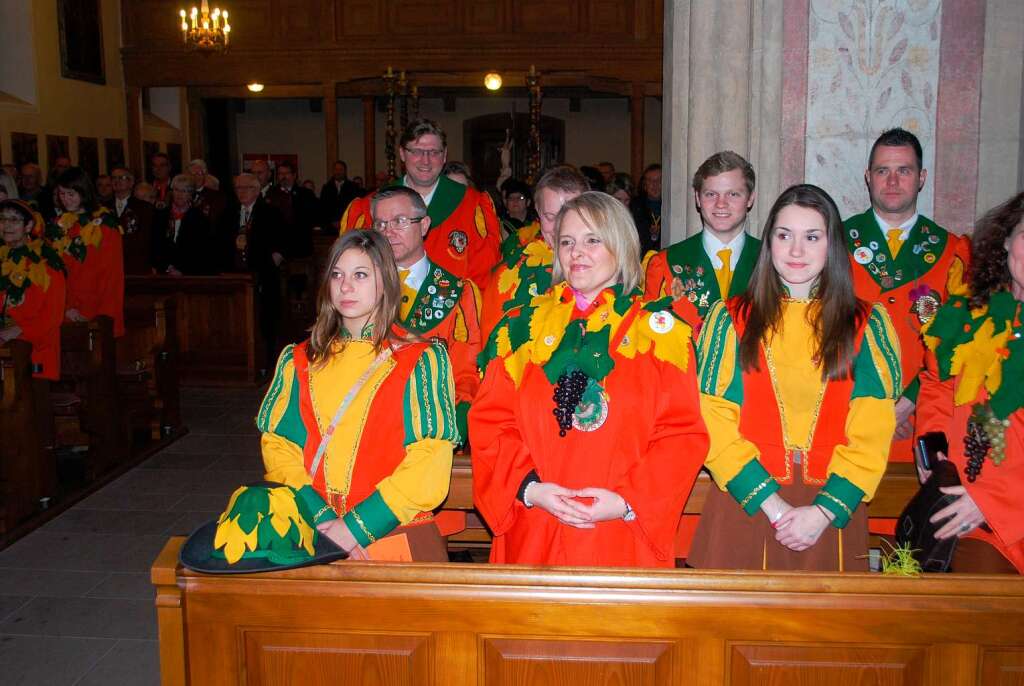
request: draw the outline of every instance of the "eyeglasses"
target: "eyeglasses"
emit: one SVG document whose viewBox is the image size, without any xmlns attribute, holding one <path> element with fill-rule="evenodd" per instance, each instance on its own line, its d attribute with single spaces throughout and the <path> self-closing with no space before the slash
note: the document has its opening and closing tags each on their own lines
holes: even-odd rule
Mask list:
<svg viewBox="0 0 1024 686">
<path fill-rule="evenodd" d="M 129 175 L 112 175 L 111 178 L 113 180 L 133 180 L 133 176 Z"/>
<path fill-rule="evenodd" d="M 399 216 L 389 220 L 378 220 L 373 222 L 373 227 L 380 232 L 384 232 L 390 228 L 393 229 L 404 230 L 415 224 L 422 222 L 424 217 L 411 218 L 403 216 Z"/>
<path fill-rule="evenodd" d="M 410 148 L 406 147 L 404 149 L 409 156 L 414 159 L 421 159 L 425 157 L 429 159 L 440 159 L 446 151 L 439 149 L 428 149 Z"/>
</svg>

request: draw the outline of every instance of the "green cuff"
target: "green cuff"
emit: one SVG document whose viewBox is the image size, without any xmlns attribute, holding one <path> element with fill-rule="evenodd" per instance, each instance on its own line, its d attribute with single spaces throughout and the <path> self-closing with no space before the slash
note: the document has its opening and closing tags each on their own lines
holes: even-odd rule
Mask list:
<svg viewBox="0 0 1024 686">
<path fill-rule="evenodd" d="M 307 522 L 314 526 L 337 518 L 337 514 L 311 485 L 305 485 L 296 492 L 296 502 L 300 513 Z"/>
<path fill-rule="evenodd" d="M 343 520 L 361 546 L 366 547 L 394 530 L 400 523 L 398 519 L 386 504 L 379 491 L 374 491 L 371 495 L 357 505 L 344 516 Z"/>
<path fill-rule="evenodd" d="M 852 515 L 863 499 L 865 492 L 848 480 L 836 474 L 832 474 L 815 499 L 813 504 L 820 505 L 836 515 L 831 524 L 837 528 L 842 528 L 846 526 Z"/>
<path fill-rule="evenodd" d="M 780 488 L 778 483 L 755 457 L 748 462 L 743 468 L 726 486 L 731 496 L 739 502 L 744 511 L 751 516 L 755 514 L 764 500 Z"/>
<path fill-rule="evenodd" d="M 468 444 L 468 414 L 470 407 L 470 403 L 466 401 L 457 402 L 456 409 L 456 425 L 460 439 L 460 444 Z"/>
<path fill-rule="evenodd" d="M 912 381 L 907 385 L 902 394 L 902 397 L 905 397 L 915 403 L 916 406 L 920 387 L 920 382 L 919 375 L 915 375 Z"/>
</svg>

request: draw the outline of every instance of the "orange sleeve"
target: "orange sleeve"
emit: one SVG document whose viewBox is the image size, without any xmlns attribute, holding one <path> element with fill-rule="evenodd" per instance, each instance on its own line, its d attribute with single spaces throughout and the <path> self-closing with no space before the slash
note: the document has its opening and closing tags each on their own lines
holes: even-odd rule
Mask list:
<svg viewBox="0 0 1024 686">
<path fill-rule="evenodd" d="M 372 194 L 364 197 L 353 199 L 343 213 L 339 223 L 340 231 L 342 232 L 354 229 L 360 229 L 369 228 L 372 222 L 370 211 L 370 201 Z"/>
<path fill-rule="evenodd" d="M 480 385 L 480 376 L 477 364 L 477 358 L 483 348 L 480 319 L 480 292 L 472 282 L 467 282 L 467 287 L 463 289 L 455 319 L 455 330 L 450 339 L 448 350 L 453 372 L 456 403 L 472 402 Z"/>
<path fill-rule="evenodd" d="M 669 362 L 658 363 L 657 377 L 637 382 L 659 389 L 654 428 L 645 455 L 626 472 L 621 482 L 611 489 L 623 496 L 638 516 L 631 524 L 656 552 L 660 559 L 670 559 L 676 531 L 686 502 L 698 473 L 707 456 L 710 444 L 709 435 L 701 414 L 696 372 L 696 360 L 692 344 L 688 342 L 690 363 L 685 372 Z M 656 542 L 667 542 L 668 547 L 659 546 Z"/>
<path fill-rule="evenodd" d="M 57 270 L 47 269 L 51 284 L 45 291 L 38 285 L 33 285 L 26 294 L 25 303 L 11 310 L 10 314 L 16 324 L 21 330 L 20 338 L 32 344 L 32 359 L 34 363 L 42 365 L 41 377 L 56 380 L 60 379 L 60 330 L 65 311 L 66 283 L 63 273 Z"/>
<path fill-rule="evenodd" d="M 506 371 L 501 357 L 490 361 L 469 414 L 469 431 L 472 437 L 472 463 L 474 503 L 496 536 L 504 534 L 512 528 L 518 517 L 525 512 L 525 507 L 517 498 L 518 490 L 524 478 L 535 466 L 519 430 L 513 404 L 518 391 Z"/>
<path fill-rule="evenodd" d="M 476 193 L 474 215 L 474 222 L 479 240 L 470 240 L 469 245 L 475 248 L 473 254 L 468 258 L 466 267 L 468 276 L 483 292 L 487 289 L 491 281 L 492 271 L 500 260 L 500 247 L 501 237 L 500 224 L 492 201 L 486 192 L 472 191 Z"/>
<path fill-rule="evenodd" d="M 915 434 L 920 435 L 930 432 L 943 432 L 949 434 L 949 426 L 953 418 L 954 402 L 954 378 L 943 381 L 939 379 L 936 356 L 929 350 L 925 355 L 925 365 L 919 377 L 921 382 L 917 400 Z"/>
<path fill-rule="evenodd" d="M 489 284 L 483 292 L 480 319 L 482 340 L 486 341 L 504 314 L 503 306 L 511 293 L 500 293 L 499 288 L 499 282 L 502 274 L 506 272 L 508 267 L 502 263 L 493 273 Z"/>
<path fill-rule="evenodd" d="M 645 276 L 645 290 L 644 297 L 649 300 L 658 299 L 671 294 L 671 281 L 669 268 L 667 263 L 667 259 L 664 252 L 659 252 L 649 261 Z"/>
</svg>

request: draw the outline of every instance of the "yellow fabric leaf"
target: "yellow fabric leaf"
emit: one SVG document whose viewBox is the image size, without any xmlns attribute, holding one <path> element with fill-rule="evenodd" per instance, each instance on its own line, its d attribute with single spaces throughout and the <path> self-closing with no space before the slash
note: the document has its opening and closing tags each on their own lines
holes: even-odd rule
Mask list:
<svg viewBox="0 0 1024 686">
<path fill-rule="evenodd" d="M 292 521 L 301 522 L 293 492 L 288 487 L 279 487 L 268 490 L 268 513 L 271 519 L 271 524 L 279 536 L 283 538 L 287 535 Z"/>
<path fill-rule="evenodd" d="M 960 296 L 969 297 L 970 293 L 969 284 L 964 281 L 965 266 L 962 260 L 958 257 L 954 257 L 950 266 L 947 276 L 947 282 L 946 286 L 948 294 L 952 296 Z"/>
<path fill-rule="evenodd" d="M 484 215 L 482 208 L 478 205 L 475 212 L 475 225 L 478 233 L 481 238 L 486 238 L 487 234 L 488 234 Z"/>
<path fill-rule="evenodd" d="M 994 334 L 995 324 L 990 318 L 980 326 L 971 341 L 956 346 L 951 361 L 950 371 L 953 376 L 959 375 L 961 379 L 954 396 L 955 405 L 962 405 L 973 402 L 983 383 L 990 393 L 998 389 L 1001 382 L 1002 357 L 998 351 L 1004 348 L 1012 330 L 1010 322 L 1006 322 L 1002 331 L 998 334 Z"/>
<path fill-rule="evenodd" d="M 503 294 L 512 292 L 519 284 L 521 280 L 518 265 L 514 267 L 502 270 L 498 278 L 498 291 Z"/>
</svg>

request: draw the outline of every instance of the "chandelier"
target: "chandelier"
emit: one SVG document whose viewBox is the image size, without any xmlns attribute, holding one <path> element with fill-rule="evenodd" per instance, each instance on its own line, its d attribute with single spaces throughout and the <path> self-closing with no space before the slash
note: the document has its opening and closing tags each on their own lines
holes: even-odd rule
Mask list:
<svg viewBox="0 0 1024 686">
<path fill-rule="evenodd" d="M 231 28 L 228 22 L 228 11 L 216 7 L 211 11 L 207 0 L 202 0 L 200 8 L 193 6 L 188 14 L 183 8 L 179 13 L 181 21 L 181 32 L 186 49 L 210 52 L 223 52 L 227 50 Z"/>
</svg>

